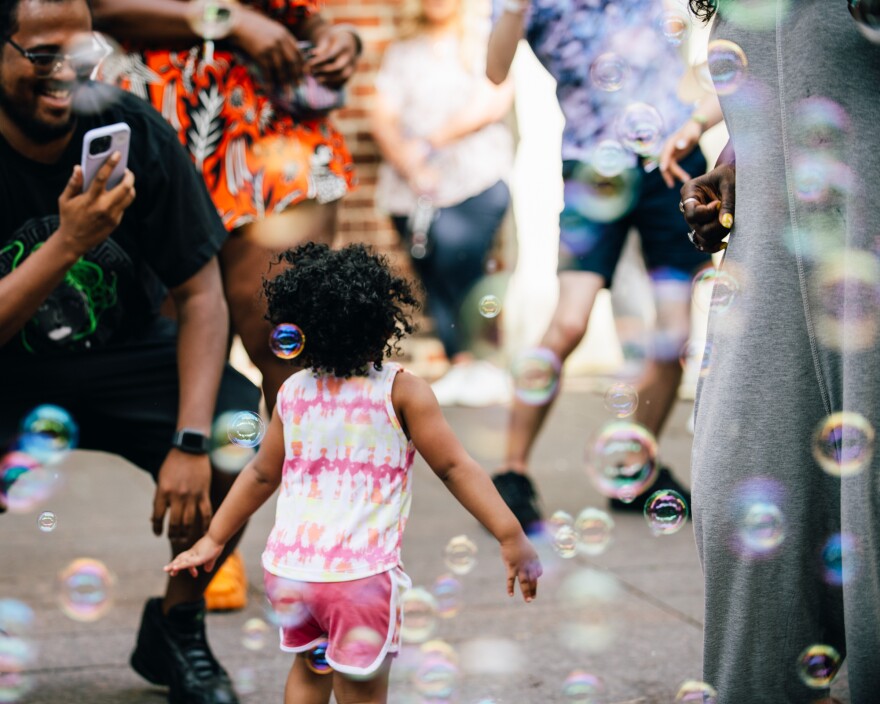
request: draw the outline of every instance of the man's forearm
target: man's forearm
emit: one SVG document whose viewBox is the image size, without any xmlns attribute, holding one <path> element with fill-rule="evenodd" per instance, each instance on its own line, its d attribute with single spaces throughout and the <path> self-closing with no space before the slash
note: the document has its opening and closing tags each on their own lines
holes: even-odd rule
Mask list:
<svg viewBox="0 0 880 704">
<path fill-rule="evenodd" d="M 488 48 L 486 74 L 490 81 L 496 84 L 502 83 L 508 76 L 517 48 L 519 41 L 523 36 L 524 30 L 525 12 L 512 12 L 506 9 L 500 16 L 491 33 Z"/>
</svg>

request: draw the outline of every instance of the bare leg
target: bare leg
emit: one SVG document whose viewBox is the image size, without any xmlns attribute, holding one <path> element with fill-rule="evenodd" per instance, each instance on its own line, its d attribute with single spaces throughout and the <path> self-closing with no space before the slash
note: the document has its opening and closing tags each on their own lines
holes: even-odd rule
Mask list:
<svg viewBox="0 0 880 704">
<path fill-rule="evenodd" d="M 309 200 L 270 218 L 241 227 L 223 245 L 220 254 L 225 289 L 230 311 L 233 333 L 239 335 L 250 358 L 263 375 L 263 394 L 270 414 L 274 405 L 278 388 L 297 369 L 274 356 L 268 346 L 271 324 L 264 319 L 266 304 L 262 294 L 262 279 L 269 271 L 271 261 L 277 253 L 306 242 L 321 242 L 330 244 L 335 236 L 338 209 L 337 202 L 321 205 Z"/>
<path fill-rule="evenodd" d="M 328 704 L 333 688 L 334 674 L 319 675 L 313 672 L 307 667 L 305 654 L 296 656 L 290 670 L 285 687 L 284 704 Z"/>
<path fill-rule="evenodd" d="M 182 572 L 174 577 L 169 577 L 165 596 L 162 606 L 163 613 L 167 614 L 169 609 L 178 604 L 195 602 L 201 598 L 208 584 L 227 557 L 234 549 L 244 532 L 244 528 L 233 537 L 226 546 L 214 569 L 210 574 L 200 570 L 198 577 L 194 578 L 186 572 Z M 236 475 L 219 471 L 215 469 L 212 473 L 211 494 L 212 508 L 216 510 L 231 487 Z M 171 541 L 172 555 L 176 555 L 192 546 L 201 536 L 201 531 L 186 540 Z"/>
<path fill-rule="evenodd" d="M 589 272 L 564 272 L 559 274 L 559 298 L 549 327 L 539 345 L 551 349 L 563 363 L 584 337 L 596 296 L 605 284 L 604 278 L 597 274 Z M 515 398 L 509 423 L 505 468 L 526 474 L 529 455 L 536 438 L 551 407 L 552 402 L 541 406 L 531 406 Z"/>
<path fill-rule="evenodd" d="M 664 283 L 665 295 L 661 298 L 655 295 L 657 314 L 657 329 L 658 339 L 662 341 L 659 349 L 645 369 L 645 373 L 638 386 L 639 402 L 635 415 L 635 420 L 648 428 L 655 436 L 659 436 L 677 397 L 677 392 L 682 376 L 682 372 L 677 353 L 688 338 L 690 326 L 690 307 L 689 284 L 683 284 L 683 290 L 676 295 L 670 295 L 669 287 L 674 284 Z"/>
<path fill-rule="evenodd" d="M 349 679 L 339 673 L 333 672 L 333 690 L 338 704 L 383 704 L 387 703 L 389 675 L 392 659 L 389 655 L 383 664 L 371 679 L 361 681 Z M 290 700 L 284 704 L 293 704 Z"/>
</svg>

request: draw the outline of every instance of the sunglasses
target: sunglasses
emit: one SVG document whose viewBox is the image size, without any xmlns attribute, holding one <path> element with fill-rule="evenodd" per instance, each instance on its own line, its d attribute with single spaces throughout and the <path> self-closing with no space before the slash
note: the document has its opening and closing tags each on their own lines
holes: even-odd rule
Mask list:
<svg viewBox="0 0 880 704">
<path fill-rule="evenodd" d="M 111 53 L 112 49 L 96 35 L 92 35 L 89 44 L 72 53 L 50 52 L 33 52 L 25 49 L 8 37 L 5 42 L 9 44 L 33 65 L 35 75 L 40 78 L 49 78 L 58 72 L 67 61 L 79 77 L 87 77 L 91 74 L 101 61 Z"/>
</svg>

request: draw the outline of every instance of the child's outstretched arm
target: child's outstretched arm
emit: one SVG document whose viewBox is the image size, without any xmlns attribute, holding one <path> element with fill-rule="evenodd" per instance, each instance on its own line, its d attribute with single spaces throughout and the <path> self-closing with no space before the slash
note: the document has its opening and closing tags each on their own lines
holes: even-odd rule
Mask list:
<svg viewBox="0 0 880 704">
<path fill-rule="evenodd" d="M 212 519 L 207 533 L 192 548 L 177 555 L 164 569 L 173 576 L 187 569 L 195 578 L 198 566 L 204 565 L 206 571 L 210 572 L 226 543 L 240 530 L 255 511 L 272 496 L 281 481 L 284 456 L 283 430 L 277 406 L 257 454 L 242 470 Z"/>
<path fill-rule="evenodd" d="M 431 388 L 423 379 L 407 373 L 397 374 L 392 391 L 392 403 L 416 448 L 453 495 L 500 543 L 502 558 L 507 568 L 507 591 L 510 596 L 514 596 L 514 584 L 518 579 L 524 599 L 529 602 L 536 596 L 537 581 L 543 572 L 538 556 L 522 529 L 520 524 L 498 493 L 488 475 L 463 447 L 446 421 Z"/>
</svg>

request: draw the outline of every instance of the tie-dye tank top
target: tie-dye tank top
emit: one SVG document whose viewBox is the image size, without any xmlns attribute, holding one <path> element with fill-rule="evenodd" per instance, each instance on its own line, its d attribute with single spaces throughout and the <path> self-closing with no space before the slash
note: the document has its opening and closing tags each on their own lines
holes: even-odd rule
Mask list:
<svg viewBox="0 0 880 704">
<path fill-rule="evenodd" d="M 285 456 L 275 522 L 262 557 L 265 570 L 278 576 L 301 581 L 328 582 L 353 580 L 390 570 L 400 565 L 401 542 L 411 503 L 411 469 L 415 448 L 406 438 L 392 406 L 391 393 L 395 376 L 403 370 L 399 364 L 385 363 L 382 370 L 347 379 L 305 370 L 292 375 L 279 390 L 276 408 L 283 425 Z"/>
</svg>

